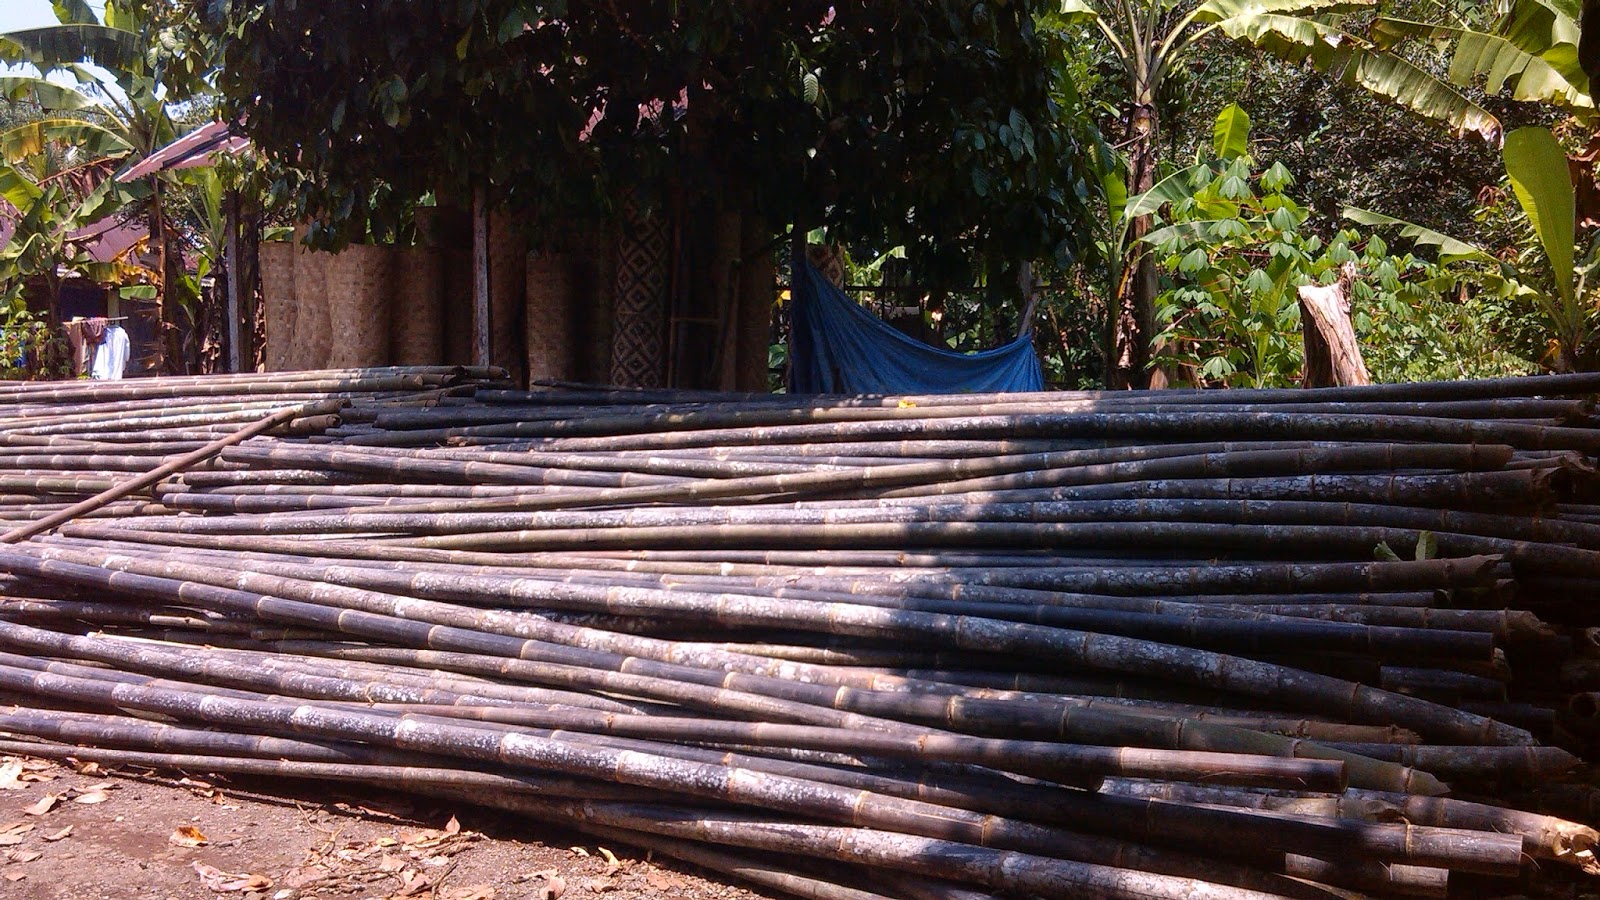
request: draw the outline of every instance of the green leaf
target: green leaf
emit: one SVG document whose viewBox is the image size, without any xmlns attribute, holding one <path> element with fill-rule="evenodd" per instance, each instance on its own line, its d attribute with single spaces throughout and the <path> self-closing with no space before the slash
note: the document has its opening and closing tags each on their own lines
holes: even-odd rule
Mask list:
<svg viewBox="0 0 1600 900">
<path fill-rule="evenodd" d="M 1201 164 L 1175 172 L 1158 182 L 1149 190 L 1130 199 L 1124 215 L 1129 220 L 1156 213 L 1168 203 L 1193 196 L 1195 192 L 1193 181 L 1198 176 L 1205 176 L 1202 185 L 1209 182 L 1212 172 L 1208 166 Z"/>
<path fill-rule="evenodd" d="M 66 67 L 72 63 L 92 63 L 120 75 L 141 63 L 147 47 L 144 40 L 135 33 L 105 26 L 86 25 L 57 25 L 11 32 L 0 35 L 0 62 L 33 64 L 45 72 Z"/>
<path fill-rule="evenodd" d="M 10 165 L 0 165 L 0 198 L 3 198 L 18 210 L 28 210 L 43 194 L 41 189 Z"/>
<path fill-rule="evenodd" d="M 1437 557 L 1437 539 L 1433 532 L 1425 530 L 1419 532 L 1414 555 L 1416 561 L 1427 561 Z"/>
<path fill-rule="evenodd" d="M 1529 219 L 1549 261 L 1555 285 L 1564 303 L 1571 305 L 1574 279 L 1573 259 L 1575 235 L 1575 197 L 1565 153 L 1551 132 L 1543 127 L 1532 126 L 1518 129 L 1507 136 L 1503 152 L 1507 173 L 1519 202 Z"/>
<path fill-rule="evenodd" d="M 1491 142 L 1498 141 L 1503 130 L 1497 118 L 1425 70 L 1358 37 L 1321 22 L 1289 15 L 1250 11 L 1217 21 L 1217 28 L 1232 39 L 1258 47 L 1290 61 L 1307 64 L 1345 84 L 1356 85 L 1425 116 L 1447 123 L 1459 132 L 1475 131 Z"/>
<path fill-rule="evenodd" d="M 71 86 L 58 84 L 40 76 L 0 76 L 0 95 L 10 100 L 32 103 L 50 111 L 78 111 L 102 107 L 100 102 Z"/>
<path fill-rule="evenodd" d="M 1380 542 L 1374 549 L 1374 556 L 1377 560 L 1387 562 L 1401 562 L 1400 558 L 1386 542 Z"/>
<path fill-rule="evenodd" d="M 42 152 L 48 144 L 68 145 L 78 148 L 87 158 L 100 159 L 127 155 L 134 149 L 122 136 L 91 122 L 77 119 L 44 119 L 25 123 L 0 133 L 0 158 L 8 162 L 16 162 Z"/>
<path fill-rule="evenodd" d="M 152 285 L 131 285 L 120 287 L 118 293 L 120 298 L 134 300 L 155 300 L 158 295 L 156 287 Z"/>
<path fill-rule="evenodd" d="M 1375 0 L 1208 0 L 1196 9 L 1194 16 L 1197 23 L 1213 23 L 1240 16 L 1267 13 L 1280 13 L 1294 15 L 1325 15 L 1358 12 L 1371 9 L 1377 5 Z"/>
<path fill-rule="evenodd" d="M 1098 11 L 1096 10 L 1084 0 L 1063 0 L 1061 7 L 1061 15 L 1064 21 L 1071 23 L 1091 23 L 1100 18 Z"/>
<path fill-rule="evenodd" d="M 1437 247 L 1442 261 L 1470 260 L 1495 264 L 1499 261 L 1482 249 L 1440 232 L 1403 220 L 1369 210 L 1347 206 L 1341 213 L 1345 219 L 1369 227 L 1395 227 L 1399 229 L 1401 236 L 1418 244 Z M 1369 250 L 1381 254 L 1386 252 L 1386 248 L 1374 250 L 1369 244 Z M 1335 262 L 1343 262 L 1347 259 L 1339 259 Z M 1373 241 L 1379 240 L 1375 235 Z"/>
<path fill-rule="evenodd" d="M 1218 114 L 1213 127 L 1213 148 L 1217 157 L 1226 160 L 1230 160 L 1246 155 L 1248 151 L 1248 137 L 1251 123 L 1248 114 L 1236 103 L 1231 103 Z"/>
<path fill-rule="evenodd" d="M 100 24 L 100 20 L 85 0 L 52 0 L 52 7 L 58 21 L 62 24 Z"/>
<path fill-rule="evenodd" d="M 1462 87 L 1476 86 L 1481 78 L 1488 93 L 1497 94 L 1509 87 L 1513 100 L 1548 102 L 1580 115 L 1591 115 L 1594 110 L 1588 79 L 1578 64 L 1575 45 L 1550 43 L 1550 27 L 1542 28 L 1542 37 L 1523 20 L 1521 25 L 1514 19 L 1506 25 L 1508 32 L 1503 35 L 1392 18 L 1375 19 L 1371 30 L 1378 46 L 1388 49 L 1409 40 L 1425 41 L 1437 45 L 1453 46 L 1448 77 L 1452 83 Z"/>
</svg>

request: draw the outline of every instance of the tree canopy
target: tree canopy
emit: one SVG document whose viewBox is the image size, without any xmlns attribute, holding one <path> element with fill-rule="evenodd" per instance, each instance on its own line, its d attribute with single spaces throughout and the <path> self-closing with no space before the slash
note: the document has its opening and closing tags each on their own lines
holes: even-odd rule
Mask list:
<svg viewBox="0 0 1600 900">
<path fill-rule="evenodd" d="M 616 3 L 477 0 L 432 4 L 385 0 L 358 5 L 266 0 L 210 0 L 203 12 L 224 53 L 223 90 L 253 140 L 287 167 L 278 187 L 318 223 L 328 244 L 357 237 L 362 227 L 391 228 L 408 204 L 435 191 L 457 195 L 482 184 L 536 227 L 556 227 L 641 194 L 647 202 L 669 190 L 728 192 L 775 226 L 832 224 L 841 236 L 879 246 L 905 245 L 930 275 L 971 277 L 963 262 L 985 257 L 1073 259 L 1081 249 L 1074 235 L 1089 190 L 1075 170 L 1068 120 L 1052 99 L 1049 37 L 1033 27 L 1043 3 L 971 0 L 877 1 L 836 8 L 826 0 Z"/>
</svg>

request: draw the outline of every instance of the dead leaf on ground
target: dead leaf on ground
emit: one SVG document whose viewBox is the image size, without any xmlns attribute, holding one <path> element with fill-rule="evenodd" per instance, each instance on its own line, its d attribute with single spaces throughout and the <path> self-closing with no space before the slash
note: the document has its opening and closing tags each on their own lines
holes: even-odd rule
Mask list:
<svg viewBox="0 0 1600 900">
<path fill-rule="evenodd" d="M 213 892 L 222 893 L 266 890 L 273 882 L 265 876 L 248 873 L 228 873 L 209 865 L 195 861 L 190 866 L 195 870 L 204 886 Z"/>
<path fill-rule="evenodd" d="M 0 876 L 13 883 L 22 880 L 28 876 L 25 872 L 18 870 L 11 870 L 6 872 Z"/>
<path fill-rule="evenodd" d="M 22 843 L 26 834 L 32 831 L 34 827 L 31 823 L 18 821 L 0 827 L 0 846 L 11 846 Z"/>
<path fill-rule="evenodd" d="M 585 888 L 589 891 L 595 893 L 603 893 L 616 887 L 616 880 L 608 875 L 590 879 L 585 884 Z"/>
<path fill-rule="evenodd" d="M 645 878 L 646 885 L 652 890 L 665 892 L 670 890 L 674 895 L 683 893 L 684 885 L 680 880 L 660 871 L 653 870 L 648 872 Z"/>
<path fill-rule="evenodd" d="M 54 780 L 59 774 L 56 768 L 56 764 L 48 760 L 32 759 L 24 757 L 21 761 L 22 772 L 19 779 L 23 782 L 38 782 Z"/>
<path fill-rule="evenodd" d="M 208 842 L 207 836 L 197 828 L 191 825 L 180 825 L 168 838 L 169 842 L 175 846 L 184 847 L 198 847 L 205 846 Z"/>
<path fill-rule="evenodd" d="M 81 775 L 94 775 L 103 774 L 103 770 L 98 762 L 90 761 L 83 761 L 74 759 L 69 761 L 76 772 Z"/>
<path fill-rule="evenodd" d="M 443 831 L 448 835 L 453 835 L 461 832 L 461 826 L 457 817 L 452 814 Z"/>
<path fill-rule="evenodd" d="M 62 794 L 45 794 L 36 802 L 23 810 L 25 815 L 40 816 L 50 812 L 60 801 Z"/>
<path fill-rule="evenodd" d="M 529 879 L 537 878 L 542 880 L 542 884 L 535 888 L 529 896 L 529 900 L 558 900 L 566 891 L 566 882 L 554 868 L 531 873 L 524 878 Z"/>
<path fill-rule="evenodd" d="M 606 876 L 612 875 L 624 867 L 625 865 L 614 853 L 602 846 L 597 848 L 604 858 L 607 864 Z"/>
<path fill-rule="evenodd" d="M 103 803 L 110 799 L 110 795 L 106 790 L 100 789 L 92 789 L 84 792 L 73 798 L 74 803 L 86 805 L 93 805 Z"/>
<path fill-rule="evenodd" d="M 43 840 L 47 842 L 55 842 L 66 838 L 71 835 L 73 829 L 73 825 L 68 825 L 60 830 L 51 834 L 43 836 Z"/>
<path fill-rule="evenodd" d="M 412 872 L 404 881 L 401 887 L 393 896 L 406 897 L 416 895 L 432 887 L 432 882 L 425 874 L 418 872 Z"/>
<path fill-rule="evenodd" d="M 497 894 L 497 889 L 489 885 L 474 885 L 448 889 L 440 896 L 440 900 L 494 900 Z"/>
<path fill-rule="evenodd" d="M 43 858 L 43 853 L 38 851 L 16 851 L 10 858 L 10 862 L 21 863 L 31 862 Z"/>
<path fill-rule="evenodd" d="M 0 767 L 0 790 L 22 790 L 26 788 L 20 779 L 23 772 L 22 761 L 18 758 L 8 758 Z"/>
<path fill-rule="evenodd" d="M 590 855 L 586 849 L 580 846 L 574 846 L 569 848 L 569 852 L 580 857 L 589 857 Z"/>
</svg>

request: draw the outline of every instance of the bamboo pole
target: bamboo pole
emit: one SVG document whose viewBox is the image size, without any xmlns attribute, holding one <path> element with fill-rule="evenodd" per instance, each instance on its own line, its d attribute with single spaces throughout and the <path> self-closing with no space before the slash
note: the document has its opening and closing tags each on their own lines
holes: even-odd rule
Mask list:
<svg viewBox="0 0 1600 900">
<path fill-rule="evenodd" d="M 163 479 L 209 459 L 223 450 L 300 416 L 320 414 L 323 409 L 336 409 L 340 401 L 330 406 L 317 404 L 280 410 L 232 434 L 166 463 L 136 478 L 130 479 L 66 509 L 27 525 L 12 529 L 0 536 L 0 543 L 14 544 L 57 527 L 75 518 L 155 484 Z"/>
</svg>

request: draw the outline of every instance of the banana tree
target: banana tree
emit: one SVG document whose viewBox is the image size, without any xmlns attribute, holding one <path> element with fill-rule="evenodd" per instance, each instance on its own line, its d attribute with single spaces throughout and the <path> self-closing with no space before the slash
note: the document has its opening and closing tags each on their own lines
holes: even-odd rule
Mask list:
<svg viewBox="0 0 1600 900">
<path fill-rule="evenodd" d="M 1426 23 L 1395 17 L 1378 17 L 1370 27 L 1374 42 L 1384 49 L 1400 49 L 1408 42 L 1428 42 L 1449 51 L 1450 61 L 1447 77 L 1454 85 L 1469 86 L 1482 82 L 1490 95 L 1508 91 L 1514 100 L 1549 103 L 1586 122 L 1594 122 L 1596 108 L 1590 92 L 1590 78 L 1580 61 L 1579 0 L 1511 0 L 1485 29 L 1474 28 L 1464 22 L 1449 24 Z M 1437 111 L 1424 107 L 1418 111 L 1435 116 Z"/>
<path fill-rule="evenodd" d="M 1511 132 L 1504 141 L 1503 159 L 1512 189 L 1525 215 L 1535 250 L 1529 265 L 1499 260 L 1479 247 L 1419 225 L 1371 211 L 1351 208 L 1344 211 L 1345 217 L 1363 225 L 1397 227 L 1405 238 L 1438 248 L 1442 260 L 1475 262 L 1485 266 L 1483 282 L 1503 294 L 1529 301 L 1539 312 L 1551 334 L 1543 364 L 1560 373 L 1593 367 L 1591 342 L 1600 316 L 1600 287 L 1589 281 L 1600 267 L 1600 236 L 1591 241 L 1581 257 L 1576 253 L 1576 210 L 1575 193 L 1564 150 L 1548 128 L 1527 127 Z"/>
<path fill-rule="evenodd" d="M 202 95 L 215 60 L 186 31 L 179 8 L 159 0 L 107 0 L 102 18 L 83 0 L 55 0 L 58 25 L 0 34 L 0 61 L 23 73 L 29 66 L 38 74 L 12 74 L 0 79 L 0 90 L 8 100 L 34 105 L 45 113 L 39 120 L 0 133 L 0 158 L 12 163 L 49 143 L 96 147 L 106 159 L 131 164 L 173 141 L 181 132 L 172 110 Z M 165 333 L 165 367 L 175 372 L 184 368 L 179 320 L 194 299 L 184 287 L 182 259 L 167 206 L 174 184 L 167 175 L 152 175 L 141 190 L 130 194 L 124 216 L 142 215 L 149 223 L 153 247 L 160 258 L 157 299 Z M 60 84 L 64 76 L 75 84 Z"/>
<path fill-rule="evenodd" d="M 1123 113 L 1127 161 L 1125 190 L 1128 196 L 1148 193 L 1157 180 L 1160 123 L 1156 101 L 1168 76 L 1182 68 L 1208 37 L 1219 36 L 1257 47 L 1289 60 L 1308 64 L 1346 83 L 1357 85 L 1402 105 L 1445 117 L 1458 131 L 1473 131 L 1497 139 L 1501 128 L 1495 117 L 1422 69 L 1372 43 L 1323 20 L 1328 16 L 1372 10 L 1375 0 L 1064 0 L 1060 22 L 1092 25 L 1122 69 L 1128 101 Z M 1151 225 L 1148 215 L 1131 217 L 1123 273 L 1112 311 L 1108 340 L 1107 382 L 1110 387 L 1147 387 L 1157 281 L 1154 259 L 1142 238 Z"/>
</svg>

